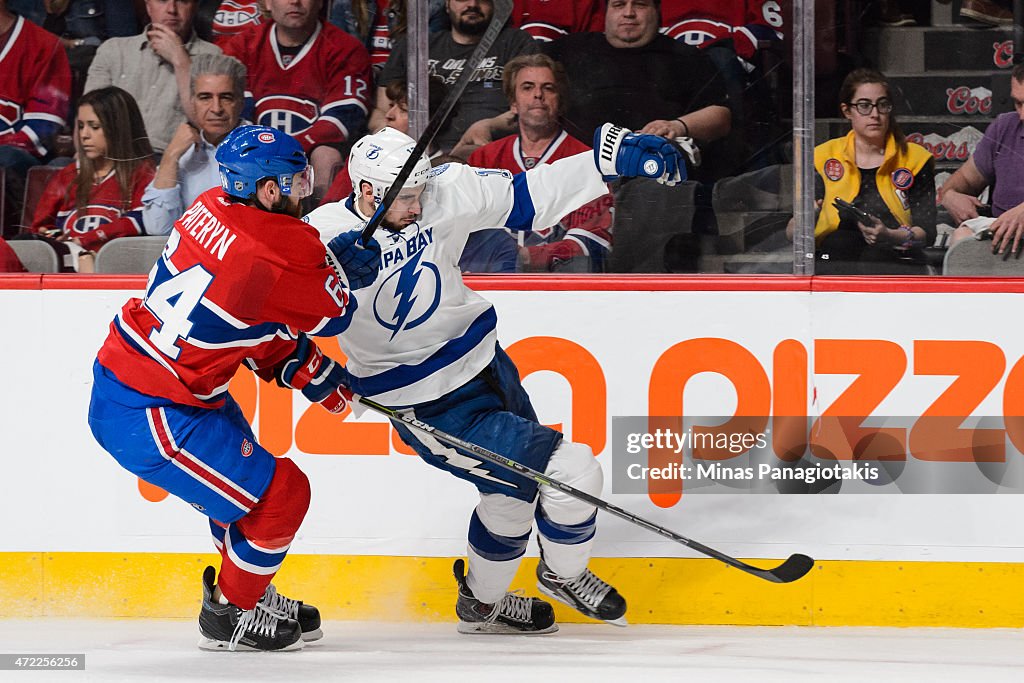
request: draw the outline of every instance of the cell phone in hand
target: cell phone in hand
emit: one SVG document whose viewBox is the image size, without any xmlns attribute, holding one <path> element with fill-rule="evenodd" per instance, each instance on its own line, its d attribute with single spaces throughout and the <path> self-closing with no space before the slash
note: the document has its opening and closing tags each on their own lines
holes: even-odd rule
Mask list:
<svg viewBox="0 0 1024 683">
<path fill-rule="evenodd" d="M 851 203 L 837 197 L 834 200 L 833 204 L 838 211 L 841 219 L 855 221 L 867 225 L 873 225 L 875 217 L 868 213 L 858 208 Z"/>
</svg>

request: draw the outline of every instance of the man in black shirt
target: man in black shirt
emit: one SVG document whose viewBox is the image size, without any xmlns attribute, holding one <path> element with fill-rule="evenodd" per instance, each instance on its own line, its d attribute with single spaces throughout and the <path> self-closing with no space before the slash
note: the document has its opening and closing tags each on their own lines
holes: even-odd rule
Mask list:
<svg viewBox="0 0 1024 683">
<path fill-rule="evenodd" d="M 571 87 L 566 118 L 570 132 L 590 131 L 606 121 L 614 121 L 639 132 L 669 137 L 692 137 L 701 145 L 724 137 L 730 132 L 731 118 L 724 83 L 713 63 L 697 49 L 658 34 L 660 0 L 608 0 L 604 33 L 571 34 L 545 46 L 545 51 L 565 66 Z"/>
</svg>

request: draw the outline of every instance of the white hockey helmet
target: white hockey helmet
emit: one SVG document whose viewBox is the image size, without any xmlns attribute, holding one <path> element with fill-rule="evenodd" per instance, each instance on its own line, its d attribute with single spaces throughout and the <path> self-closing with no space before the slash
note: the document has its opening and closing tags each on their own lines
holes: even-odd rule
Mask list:
<svg viewBox="0 0 1024 683">
<path fill-rule="evenodd" d="M 365 136 L 356 142 L 352 147 L 347 168 L 357 195 L 362 181 L 369 182 L 373 188 L 374 204 L 378 206 L 417 144 L 411 137 L 393 128 L 385 127 L 376 133 Z M 403 187 L 410 188 L 423 185 L 427 182 L 431 168 L 429 160 L 421 155 Z"/>
</svg>

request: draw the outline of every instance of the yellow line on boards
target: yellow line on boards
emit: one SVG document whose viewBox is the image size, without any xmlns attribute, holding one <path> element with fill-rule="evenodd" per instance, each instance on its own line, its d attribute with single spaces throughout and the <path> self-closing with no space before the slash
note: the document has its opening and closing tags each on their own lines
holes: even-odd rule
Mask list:
<svg viewBox="0 0 1024 683">
<path fill-rule="evenodd" d="M 627 597 L 629 623 L 767 625 L 985 627 L 1024 627 L 1024 564 L 1004 563 L 853 561 L 821 561 L 805 578 L 788 585 L 771 584 L 708 559 L 652 558 L 594 558 L 590 567 Z M 47 616 L 157 618 L 198 616 L 203 567 L 220 562 L 216 555 L 128 553 L 0 553 L 0 618 Z M 289 555 L 275 583 L 283 594 L 317 605 L 325 619 L 454 622 L 455 583 L 451 575 L 452 558 L 376 556 Z M 535 596 L 535 558 L 525 559 L 512 586 Z M 557 620 L 564 622 L 587 621 L 583 616 L 556 603 Z M 749 560 L 769 567 L 778 561 Z"/>
</svg>

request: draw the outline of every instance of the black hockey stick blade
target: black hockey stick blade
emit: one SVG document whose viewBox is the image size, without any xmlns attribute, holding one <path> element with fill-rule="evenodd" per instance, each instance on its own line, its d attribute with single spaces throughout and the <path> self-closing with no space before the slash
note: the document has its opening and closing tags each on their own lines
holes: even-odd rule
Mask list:
<svg viewBox="0 0 1024 683">
<path fill-rule="evenodd" d="M 361 233 L 360 243 L 365 246 L 373 235 L 388 210 L 400 192 L 418 160 L 426 151 L 441 128 L 460 97 L 511 15 L 513 0 L 494 0 L 494 5 L 492 19 L 455 83 L 452 86 L 416 143 L 413 151 Z"/>
<path fill-rule="evenodd" d="M 801 554 L 793 554 L 779 566 L 773 569 L 761 569 L 747 565 L 750 569 L 738 567 L 756 576 L 775 583 L 790 583 L 805 576 L 813 567 L 815 562 L 811 557 Z"/>
<path fill-rule="evenodd" d="M 796 580 L 804 576 L 814 567 L 815 561 L 809 556 L 802 554 L 793 554 L 781 565 L 773 570 L 770 570 L 769 573 L 777 583 L 788 583 Z"/>
<path fill-rule="evenodd" d="M 759 578 L 775 583 L 788 583 L 796 580 L 807 574 L 814 565 L 814 560 L 806 555 L 794 554 L 775 569 L 763 569 L 755 567 L 636 515 L 610 503 L 546 475 L 507 457 L 439 430 L 399 410 L 389 408 L 364 397 L 353 397 L 357 402 L 373 411 L 403 423 L 414 429 L 431 435 L 439 441 L 473 454 L 487 461 L 519 474 L 540 484 L 549 486 L 600 509 L 688 547 L 700 553 Z"/>
</svg>

